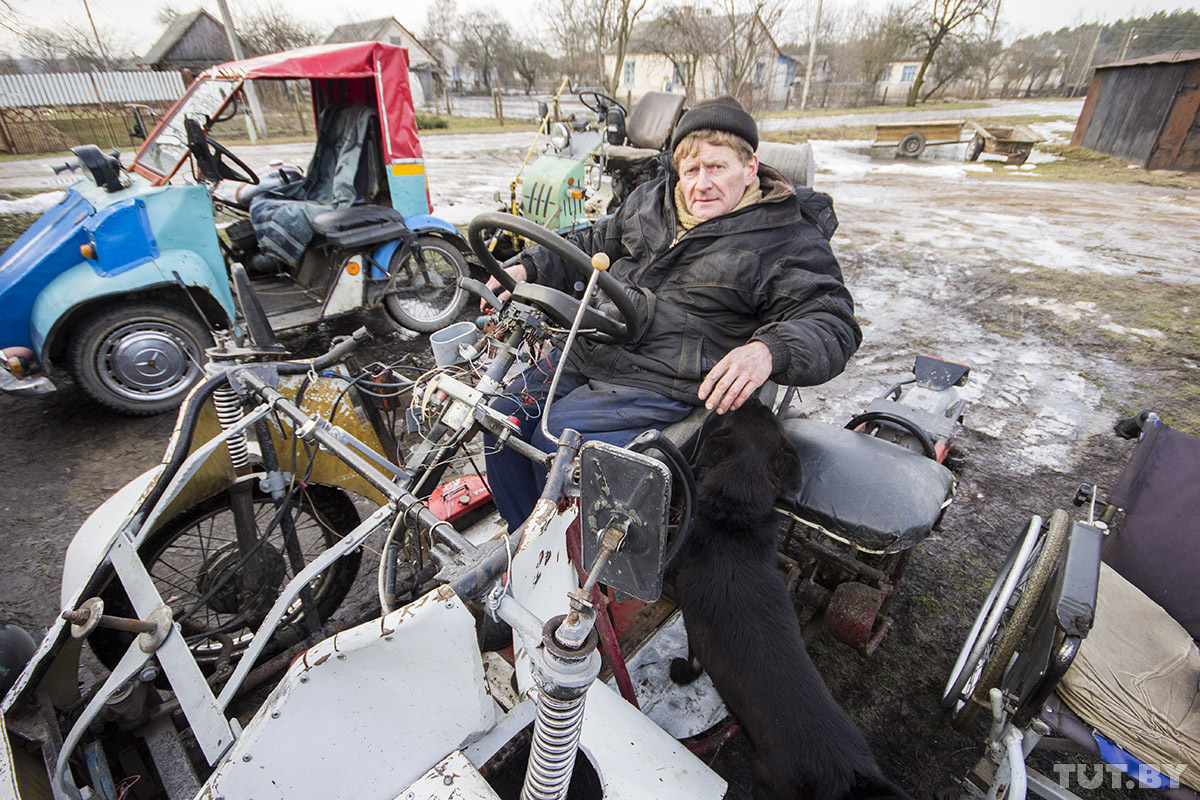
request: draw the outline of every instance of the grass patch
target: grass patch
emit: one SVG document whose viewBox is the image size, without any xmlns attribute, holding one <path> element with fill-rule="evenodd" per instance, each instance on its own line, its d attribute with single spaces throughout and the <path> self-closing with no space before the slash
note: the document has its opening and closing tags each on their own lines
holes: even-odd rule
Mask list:
<svg viewBox="0 0 1200 800">
<path fill-rule="evenodd" d="M 795 109 L 767 112 L 757 115 L 759 119 L 784 118 L 797 118 L 873 114 L 886 114 L 919 111 L 949 111 L 987 107 L 989 103 L 968 101 L 953 101 L 918 104 L 915 108 L 902 105 L 879 105 L 850 108 L 811 108 L 803 110 Z"/>
<path fill-rule="evenodd" d="M 417 112 L 415 116 L 416 124 L 419 130 L 443 129 L 448 127 L 447 121 L 438 115 Z"/>
<path fill-rule="evenodd" d="M 0 216 L 0 253 L 8 249 L 19 236 L 39 218 L 40 214 L 6 214 Z"/>
<path fill-rule="evenodd" d="M 1160 170 L 1146 170 L 1126 160 L 1069 144 L 1045 144 L 1036 146 L 1037 150 L 1060 156 L 1060 160 L 1038 163 L 1035 175 L 1046 180 L 1098 182 L 1120 184 L 1136 184 L 1193 190 L 1200 189 L 1200 174 L 1180 171 Z M 970 176 L 984 179 L 1009 176 L 1011 172 L 998 162 L 980 161 L 992 167 L 992 172 L 971 172 Z"/>
<path fill-rule="evenodd" d="M 422 135 L 428 134 L 432 135 L 464 133 L 485 133 L 520 132 L 524 131 L 535 132 L 539 129 L 538 123 L 526 120 L 508 120 L 503 124 L 493 118 L 462 117 L 451 115 L 437 115 L 437 119 L 441 120 L 443 125 L 432 130 L 420 129 Z M 417 124 L 420 128 L 420 119 Z"/>
<path fill-rule="evenodd" d="M 761 140 L 788 143 L 801 143 L 813 140 L 829 140 L 836 141 L 859 140 L 874 140 L 874 125 L 840 125 L 825 127 L 799 128 L 783 130 L 760 131 Z"/>
</svg>

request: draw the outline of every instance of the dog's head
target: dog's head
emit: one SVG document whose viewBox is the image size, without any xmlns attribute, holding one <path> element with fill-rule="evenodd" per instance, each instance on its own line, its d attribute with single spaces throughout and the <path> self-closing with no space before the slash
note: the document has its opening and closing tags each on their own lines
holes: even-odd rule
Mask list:
<svg viewBox="0 0 1200 800">
<path fill-rule="evenodd" d="M 699 493 L 703 497 L 738 506 L 740 510 L 756 513 L 768 513 L 779 497 L 797 491 L 800 480 L 800 466 L 796 454 L 784 435 L 778 420 L 770 410 L 752 397 L 738 409 L 723 416 L 717 426 L 701 444 L 696 463 Z"/>
</svg>

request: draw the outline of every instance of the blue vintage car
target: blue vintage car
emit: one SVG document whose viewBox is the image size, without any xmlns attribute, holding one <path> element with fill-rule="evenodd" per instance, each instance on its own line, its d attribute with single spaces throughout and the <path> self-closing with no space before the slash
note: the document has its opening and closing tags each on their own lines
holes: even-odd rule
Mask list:
<svg viewBox="0 0 1200 800">
<path fill-rule="evenodd" d="M 0 257 L 0 391 L 30 395 L 52 390 L 53 371 L 66 368 L 92 399 L 126 414 L 154 414 L 174 408 L 202 375 L 212 329 L 236 327 L 237 321 L 227 266 L 237 261 L 249 267 L 273 328 L 283 330 L 379 306 L 399 324 L 426 333 L 454 321 L 467 299 L 457 280 L 468 272 L 466 245 L 453 226 L 431 215 L 404 48 L 373 42 L 312 47 L 220 65 L 203 73 L 150 133 L 127 171 L 114 155 L 90 145 L 73 150 L 83 177 Z M 309 80 L 318 140 L 307 171 L 277 167 L 261 178 L 209 133 L 212 125 L 237 113 L 247 80 Z M 177 177 L 189 162 L 196 183 Z"/>
</svg>

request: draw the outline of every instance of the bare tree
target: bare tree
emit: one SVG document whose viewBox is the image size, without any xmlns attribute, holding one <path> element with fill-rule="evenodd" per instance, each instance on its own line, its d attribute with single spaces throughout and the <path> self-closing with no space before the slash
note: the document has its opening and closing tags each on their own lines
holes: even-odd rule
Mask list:
<svg viewBox="0 0 1200 800">
<path fill-rule="evenodd" d="M 610 94 L 616 91 L 624 64 L 627 49 L 637 17 L 646 8 L 647 0 L 612 0 L 613 9 L 612 13 L 613 23 L 611 37 L 611 48 L 615 54 L 615 65 L 613 73 L 607 81 L 607 85 Z"/>
<path fill-rule="evenodd" d="M 922 32 L 925 48 L 923 59 L 907 99 L 907 106 L 914 106 L 919 98 L 926 74 L 938 51 L 948 37 L 957 36 L 969 31 L 976 22 L 985 19 L 997 0 L 925 0 L 924 20 Z"/>
<path fill-rule="evenodd" d="M 597 70 L 597 61 L 595 55 L 599 46 L 591 28 L 587 23 L 588 18 L 583 8 L 593 0 L 543 0 L 543 17 L 548 23 L 552 47 L 559 55 L 566 73 L 575 84 L 598 84 L 602 81 L 603 69 Z"/>
<path fill-rule="evenodd" d="M 254 54 L 274 53 L 319 43 L 324 37 L 315 25 L 295 16 L 280 5 L 261 4 L 251 8 L 250 12 L 242 14 L 237 27 L 238 33 L 246 49 Z"/>
<path fill-rule="evenodd" d="M 29 26 L 20 28 L 19 48 L 24 55 L 37 63 L 41 71 L 50 72 L 71 71 L 100 71 L 119 67 L 130 57 L 113 54 L 130 52 L 126 41 L 109 27 L 100 27 L 94 32 L 89 28 L 73 26 L 65 23 L 57 23 L 49 28 Z"/>
<path fill-rule="evenodd" d="M 539 79 L 551 74 L 554 70 L 555 64 L 554 59 L 542 49 L 536 40 L 529 39 L 522 41 L 517 41 L 506 57 L 506 65 L 521 81 L 526 95 L 530 94 Z"/>
<path fill-rule="evenodd" d="M 770 32 L 779 22 L 783 14 L 783 3 L 779 0 L 719 0 L 718 11 L 714 14 L 717 24 L 718 38 L 712 52 L 719 91 L 739 98 L 749 109 L 755 105 L 756 73 L 759 61 L 765 49 L 776 47 Z"/>
<path fill-rule="evenodd" d="M 464 40 L 464 52 L 473 61 L 486 88 L 492 90 L 494 81 L 496 88 L 503 83 L 502 68 L 511 52 L 511 47 L 515 37 L 507 22 L 503 21 L 496 9 L 474 9 L 463 16 L 461 32 Z"/>
<path fill-rule="evenodd" d="M 645 39 L 639 44 L 649 51 L 663 56 L 671 62 L 674 73 L 685 88 L 688 102 L 697 100 L 697 68 L 711 54 L 713 34 L 710 15 L 698 14 L 694 6 L 672 6 L 665 8 L 659 16 L 643 26 Z"/>
</svg>

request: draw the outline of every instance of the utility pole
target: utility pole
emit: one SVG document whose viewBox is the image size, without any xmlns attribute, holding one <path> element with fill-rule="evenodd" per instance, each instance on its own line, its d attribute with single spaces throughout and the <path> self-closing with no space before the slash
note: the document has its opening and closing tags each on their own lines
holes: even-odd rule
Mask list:
<svg viewBox="0 0 1200 800">
<path fill-rule="evenodd" d="M 823 0 L 817 0 L 817 5 L 813 29 L 810 38 L 805 77 L 799 109 L 803 110 L 806 109 L 810 90 L 810 85 L 814 64 L 816 43 L 818 35 L 822 10 Z"/>
<path fill-rule="evenodd" d="M 99 54 L 105 67 L 105 71 L 111 71 L 112 68 L 109 59 L 108 54 L 104 46 L 93 18 L 87 0 L 82 0 L 83 5 L 94 35 L 97 45 Z"/>
<path fill-rule="evenodd" d="M 247 127 L 252 143 L 257 143 L 255 126 L 264 139 L 269 137 L 255 90 L 251 81 L 243 84 L 253 120 L 253 126 L 247 121 Z M 238 37 L 236 33 L 226 0 L 217 0 L 218 6 L 229 44 L 235 60 L 241 60 L 245 57 Z"/>
</svg>

